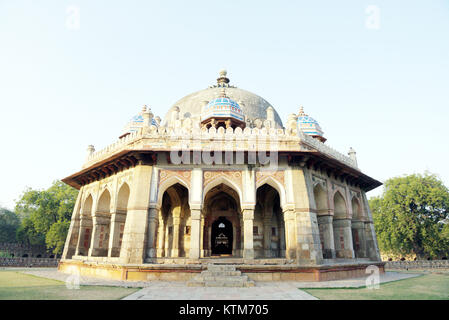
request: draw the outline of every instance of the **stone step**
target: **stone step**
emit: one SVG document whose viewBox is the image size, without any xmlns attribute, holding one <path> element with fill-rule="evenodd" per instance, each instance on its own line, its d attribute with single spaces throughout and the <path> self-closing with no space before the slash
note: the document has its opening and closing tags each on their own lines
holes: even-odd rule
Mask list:
<svg viewBox="0 0 449 320">
<path fill-rule="evenodd" d="M 233 282 L 225 281 L 189 281 L 186 286 L 193 287 L 254 287 L 255 285 L 254 281 L 231 281 Z"/>
<path fill-rule="evenodd" d="M 238 271 L 234 265 L 223 265 L 207 264 L 207 270 L 202 271 L 200 274 L 195 276 L 192 280 L 187 283 L 188 286 L 195 287 L 253 287 L 255 282 L 249 280 L 248 276 L 244 275 L 239 271 Z"/>
<path fill-rule="evenodd" d="M 241 275 L 241 271 L 235 270 L 237 271 L 214 271 L 204 270 L 206 271 L 202 271 L 201 274 L 203 276 L 239 276 Z"/>
<path fill-rule="evenodd" d="M 254 283 L 253 281 L 235 282 L 226 282 L 218 281 L 206 281 L 205 283 L 205 287 L 254 287 Z"/>
<path fill-rule="evenodd" d="M 236 267 L 233 265 L 218 265 L 210 264 L 207 266 L 207 270 L 210 271 L 236 271 Z"/>
<path fill-rule="evenodd" d="M 226 282 L 227 281 L 232 282 L 241 281 L 248 281 L 248 276 L 235 276 L 231 277 L 227 276 L 198 276 L 200 277 L 195 277 L 195 280 L 212 281 L 222 281 Z"/>
</svg>

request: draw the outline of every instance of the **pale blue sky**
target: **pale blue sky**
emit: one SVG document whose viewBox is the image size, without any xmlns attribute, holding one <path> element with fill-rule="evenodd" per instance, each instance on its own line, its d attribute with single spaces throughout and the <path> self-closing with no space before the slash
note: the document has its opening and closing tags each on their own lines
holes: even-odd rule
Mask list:
<svg viewBox="0 0 449 320">
<path fill-rule="evenodd" d="M 272 104 L 285 123 L 288 113 L 297 112 L 302 103 L 307 113 L 319 121 L 331 146 L 344 154 L 351 146 L 357 151 L 359 166 L 367 174 L 381 181 L 394 176 L 428 170 L 438 174 L 449 185 L 448 147 L 449 105 L 449 1 L 241 1 L 36 1 L 0 0 L 0 114 L 1 156 L 0 205 L 12 208 L 25 187 L 47 188 L 54 179 L 61 179 L 79 170 L 85 158 L 87 145 L 93 144 L 98 150 L 115 141 L 129 118 L 141 110 L 143 104 L 150 105 L 154 113 L 163 117 L 171 105 L 183 96 L 214 84 L 219 69 L 226 68 L 232 84 L 260 95 Z M 379 29 L 366 28 L 368 15 L 365 11 L 370 4 L 380 9 Z M 80 29 L 70 28 L 70 5 L 80 9 Z M 380 194 L 381 187 L 367 195 Z"/>
</svg>

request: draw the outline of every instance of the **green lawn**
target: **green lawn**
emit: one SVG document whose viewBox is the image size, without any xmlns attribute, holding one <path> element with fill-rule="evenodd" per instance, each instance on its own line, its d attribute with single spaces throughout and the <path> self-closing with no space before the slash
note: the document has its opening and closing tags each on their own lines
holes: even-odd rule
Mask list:
<svg viewBox="0 0 449 320">
<path fill-rule="evenodd" d="M 387 283 L 381 284 L 379 289 L 356 288 L 340 289 L 301 289 L 322 300 L 449 300 L 449 274 L 427 274 L 419 277 L 395 281 Z"/>
<path fill-rule="evenodd" d="M 0 300 L 87 300 L 117 300 L 136 292 L 140 288 L 129 288 L 102 286 L 82 286 L 78 289 L 68 289 L 64 282 L 20 273 L 12 271 L 0 271 Z"/>
</svg>

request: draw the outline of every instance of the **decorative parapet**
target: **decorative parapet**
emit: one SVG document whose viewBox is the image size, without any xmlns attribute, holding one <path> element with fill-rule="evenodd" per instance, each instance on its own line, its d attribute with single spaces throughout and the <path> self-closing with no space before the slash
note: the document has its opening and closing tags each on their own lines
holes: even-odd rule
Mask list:
<svg viewBox="0 0 449 320">
<path fill-rule="evenodd" d="M 306 134 L 299 130 L 299 134 L 298 134 L 301 140 L 318 151 L 324 154 L 328 155 L 345 164 L 355 169 L 359 170 L 358 165 L 357 167 L 357 162 L 345 155 L 330 147 L 324 143 Z"/>
<path fill-rule="evenodd" d="M 86 168 L 111 156 L 124 150 L 152 149 L 160 151 L 164 150 L 169 151 L 176 149 L 209 150 L 220 148 L 224 151 L 230 150 L 241 151 L 245 150 L 256 151 L 262 150 L 273 151 L 306 151 L 312 148 L 345 164 L 355 169 L 359 170 L 355 161 L 349 157 L 329 147 L 323 143 L 305 134 L 300 131 L 284 129 L 266 128 L 248 128 L 243 129 L 239 128 L 234 129 L 230 128 L 226 129 L 222 127 L 218 129 L 212 128 L 202 128 L 194 127 L 188 128 L 180 127 L 176 128 L 162 127 L 157 127 L 153 125 L 140 129 L 123 137 L 116 142 L 99 151 L 89 154 L 83 168 Z"/>
</svg>

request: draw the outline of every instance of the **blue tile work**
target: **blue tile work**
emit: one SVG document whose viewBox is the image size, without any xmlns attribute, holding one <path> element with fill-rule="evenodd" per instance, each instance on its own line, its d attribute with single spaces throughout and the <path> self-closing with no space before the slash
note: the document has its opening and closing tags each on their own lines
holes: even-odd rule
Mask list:
<svg viewBox="0 0 449 320">
<path fill-rule="evenodd" d="M 216 117 L 216 118 L 221 117 L 231 117 L 236 119 L 240 121 L 244 121 L 244 115 L 242 110 L 236 102 L 229 98 L 225 97 L 221 97 L 212 100 L 204 107 L 202 112 L 201 119 L 202 121 L 208 119 Z"/>
</svg>

